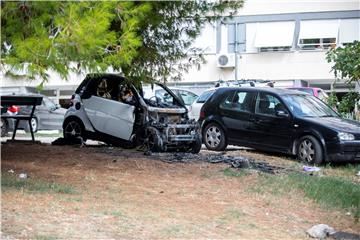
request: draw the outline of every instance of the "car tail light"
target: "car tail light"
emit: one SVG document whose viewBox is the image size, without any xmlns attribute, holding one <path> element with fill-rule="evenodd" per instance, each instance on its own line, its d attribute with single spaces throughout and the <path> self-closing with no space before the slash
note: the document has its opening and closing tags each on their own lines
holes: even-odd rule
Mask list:
<svg viewBox="0 0 360 240">
<path fill-rule="evenodd" d="M 20 109 L 20 107 L 19 106 L 11 105 L 13 106 L 8 107 L 8 111 L 12 113 L 18 113 Z"/>
</svg>

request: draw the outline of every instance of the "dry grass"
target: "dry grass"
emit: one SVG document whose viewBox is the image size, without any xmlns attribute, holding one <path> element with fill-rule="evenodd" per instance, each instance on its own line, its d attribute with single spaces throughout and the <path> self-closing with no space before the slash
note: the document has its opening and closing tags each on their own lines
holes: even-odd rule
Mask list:
<svg viewBox="0 0 360 240">
<path fill-rule="evenodd" d="M 354 222 L 352 217 L 346 215 L 344 211 L 333 209 L 326 209 L 305 197 L 303 192 L 295 191 L 290 195 L 251 191 L 252 187 L 259 183 L 259 175 L 255 173 L 238 174 L 230 170 L 225 170 L 229 167 L 224 164 L 192 163 L 186 164 L 182 163 L 170 164 L 144 157 L 142 153 L 134 151 L 124 152 L 114 149 L 114 154 L 98 153 L 90 148 L 59 147 L 42 145 L 2 145 L 2 173 L 12 169 L 15 173 L 24 172 L 29 173 L 30 179 L 59 184 L 63 186 L 70 186 L 77 191 L 73 194 L 65 194 L 52 191 L 38 192 L 22 191 L 16 188 L 2 188 L 2 230 L 6 235 L 18 238 L 55 239 L 101 238 L 106 239 L 133 238 L 181 238 L 272 239 L 304 239 L 306 229 L 317 223 L 325 223 L 339 230 L 354 232 L 359 228 L 359 224 Z M 242 154 L 242 151 L 234 151 L 229 154 Z M 288 164 L 283 160 L 277 160 L 282 164 Z"/>
</svg>

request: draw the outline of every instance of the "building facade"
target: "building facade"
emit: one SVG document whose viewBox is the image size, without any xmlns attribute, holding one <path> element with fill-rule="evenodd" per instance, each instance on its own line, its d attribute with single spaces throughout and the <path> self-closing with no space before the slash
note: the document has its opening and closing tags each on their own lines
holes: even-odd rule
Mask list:
<svg viewBox="0 0 360 240">
<path fill-rule="evenodd" d="M 302 80 L 310 86 L 320 87 L 329 92 L 333 87 L 337 92 L 348 91 L 348 86 L 339 80 L 334 84 L 335 78 L 331 68 L 331 64 L 326 61 L 326 52 L 331 48 L 345 45 L 356 40 L 360 40 L 360 1 L 337 1 L 325 0 L 305 1 L 290 1 L 272 0 L 266 1 L 250 0 L 245 2 L 244 6 L 239 12 L 238 16 L 206 26 L 200 38 L 202 42 L 197 41 L 198 46 L 205 46 L 204 51 L 207 61 L 200 70 L 194 68 L 185 75 L 181 84 L 192 83 L 200 83 L 246 79 L 258 79 L 275 81 L 275 86 L 292 86 L 298 80 Z M 217 36 L 214 38 L 203 36 Z"/>
</svg>

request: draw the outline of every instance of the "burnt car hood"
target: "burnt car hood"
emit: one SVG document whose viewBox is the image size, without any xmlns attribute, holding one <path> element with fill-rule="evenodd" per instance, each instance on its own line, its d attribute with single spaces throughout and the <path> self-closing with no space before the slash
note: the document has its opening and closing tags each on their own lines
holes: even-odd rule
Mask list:
<svg viewBox="0 0 360 240">
<path fill-rule="evenodd" d="M 304 120 L 317 124 L 321 124 L 322 125 L 338 131 L 342 131 L 352 133 L 360 134 L 360 123 L 352 120 L 345 119 L 338 117 L 318 117 L 314 118 L 304 118 Z"/>
</svg>

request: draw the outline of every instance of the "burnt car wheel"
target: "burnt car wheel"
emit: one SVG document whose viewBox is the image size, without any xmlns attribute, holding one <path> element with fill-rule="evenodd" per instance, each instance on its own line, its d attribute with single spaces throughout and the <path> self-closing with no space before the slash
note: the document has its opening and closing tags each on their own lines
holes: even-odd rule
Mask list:
<svg viewBox="0 0 360 240">
<path fill-rule="evenodd" d="M 150 151 L 156 152 L 160 152 L 164 151 L 163 141 L 162 140 L 159 132 L 155 129 L 154 129 L 148 132 L 148 147 Z"/>
<path fill-rule="evenodd" d="M 209 123 L 205 128 L 203 132 L 203 136 L 204 142 L 206 146 L 209 150 L 219 151 L 223 151 L 226 147 L 227 146 L 225 133 L 224 131 L 218 124 L 214 123 Z"/>
<path fill-rule="evenodd" d="M 63 132 L 64 138 L 68 140 L 73 140 L 78 138 L 81 137 L 83 141 L 86 141 L 86 137 L 84 128 L 82 124 L 79 120 L 72 119 L 68 121 L 67 121 L 64 127 Z"/>
<path fill-rule="evenodd" d="M 299 160 L 305 162 L 309 164 L 321 164 L 321 163 L 323 159 L 323 153 L 322 148 L 319 141 L 314 137 L 310 135 L 309 135 L 302 137 L 299 141 L 299 143 L 297 149 L 297 155 Z"/>
<path fill-rule="evenodd" d="M 202 140 L 200 135 L 199 134 L 196 136 L 196 140 L 192 143 L 191 149 L 190 147 L 190 152 L 194 154 L 199 153 L 201 149 L 202 145 Z"/>
</svg>

